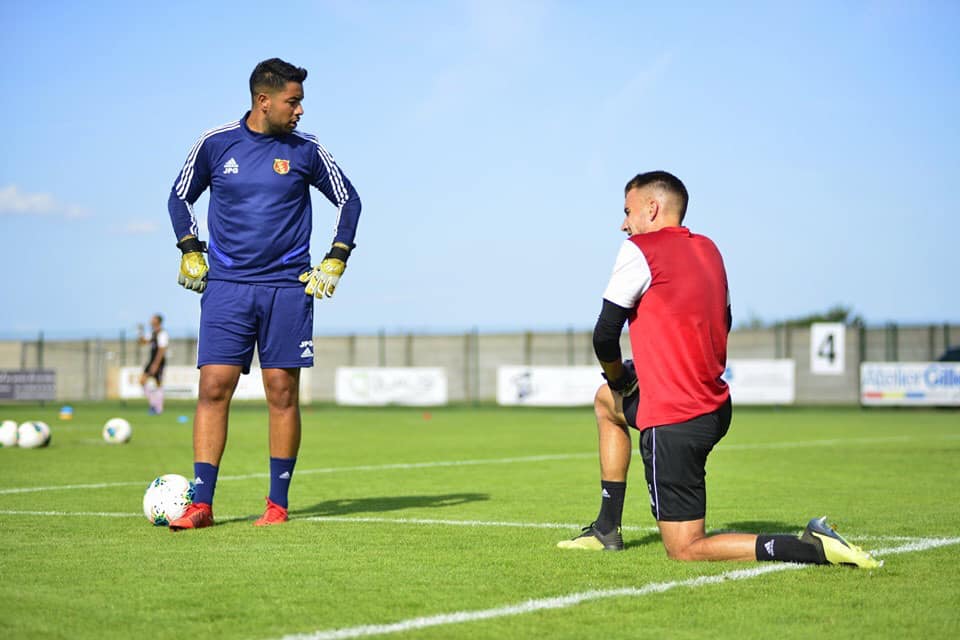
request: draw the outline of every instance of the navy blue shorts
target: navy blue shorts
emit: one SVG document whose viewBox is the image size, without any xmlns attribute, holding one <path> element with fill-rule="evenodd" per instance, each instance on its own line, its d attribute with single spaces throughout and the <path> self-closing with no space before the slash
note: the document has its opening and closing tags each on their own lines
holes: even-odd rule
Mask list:
<svg viewBox="0 0 960 640">
<path fill-rule="evenodd" d="M 313 296 L 306 296 L 302 287 L 281 287 L 214 280 L 208 282 L 201 299 L 201 313 L 198 352 L 198 367 L 209 364 L 241 365 L 243 373 L 249 373 L 255 343 L 257 347 L 261 368 L 300 368 L 313 366 Z"/>
</svg>

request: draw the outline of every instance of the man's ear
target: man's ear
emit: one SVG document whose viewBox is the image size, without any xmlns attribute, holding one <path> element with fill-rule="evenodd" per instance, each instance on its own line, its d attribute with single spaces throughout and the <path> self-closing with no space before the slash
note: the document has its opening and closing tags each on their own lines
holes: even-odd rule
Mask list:
<svg viewBox="0 0 960 640">
<path fill-rule="evenodd" d="M 651 223 L 657 218 L 661 211 L 660 204 L 656 199 L 650 199 L 648 206 L 648 218 Z"/>
</svg>

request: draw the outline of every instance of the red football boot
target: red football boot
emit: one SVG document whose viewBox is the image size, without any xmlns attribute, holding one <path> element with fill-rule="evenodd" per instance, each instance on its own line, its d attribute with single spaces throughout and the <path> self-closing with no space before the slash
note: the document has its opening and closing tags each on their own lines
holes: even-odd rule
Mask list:
<svg viewBox="0 0 960 640">
<path fill-rule="evenodd" d="M 178 531 L 186 529 L 194 529 L 214 526 L 214 520 L 211 505 L 204 503 L 193 503 L 187 507 L 187 509 L 183 516 L 170 523 L 169 527 L 171 531 Z"/>
<path fill-rule="evenodd" d="M 254 526 L 266 526 L 284 523 L 288 520 L 288 510 L 272 501 L 267 497 L 266 499 L 267 505 L 266 509 L 262 517 L 253 522 Z"/>
</svg>

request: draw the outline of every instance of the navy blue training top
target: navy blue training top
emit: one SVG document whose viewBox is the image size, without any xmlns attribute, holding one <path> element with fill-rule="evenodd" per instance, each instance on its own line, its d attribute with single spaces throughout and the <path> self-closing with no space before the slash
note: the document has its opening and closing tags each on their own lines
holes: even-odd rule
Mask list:
<svg viewBox="0 0 960 640">
<path fill-rule="evenodd" d="M 264 135 L 250 130 L 246 124 L 247 113 L 239 120 L 205 132 L 194 145 L 172 188 L 168 203 L 170 218 L 178 240 L 189 234 L 198 235 L 198 229 L 192 206 L 206 188 L 210 188 L 208 216 L 208 279 L 286 286 L 302 286 L 296 278 L 311 267 L 309 248 L 312 226 L 311 185 L 319 189 L 338 210 L 334 241 L 353 246 L 361 204 L 356 190 L 315 136 L 297 131 L 279 136 Z"/>
</svg>

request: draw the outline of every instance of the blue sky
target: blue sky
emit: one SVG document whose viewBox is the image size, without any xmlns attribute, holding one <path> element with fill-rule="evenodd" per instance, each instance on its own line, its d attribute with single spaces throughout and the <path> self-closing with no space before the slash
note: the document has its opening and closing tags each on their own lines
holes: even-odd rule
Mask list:
<svg viewBox="0 0 960 640">
<path fill-rule="evenodd" d="M 248 107 L 247 77 L 257 61 L 276 55 L 309 69 L 301 128 L 317 135 L 358 189 L 364 205 L 354 255 L 334 299 L 317 303 L 315 333 L 548 329 L 591 328 L 619 245 L 623 184 L 640 170 L 667 169 L 682 178 L 692 194 L 686 225 L 715 239 L 726 258 L 736 319 L 778 320 L 846 303 L 871 322 L 960 322 L 957 256 L 960 226 L 960 5 L 954 2 L 689 3 L 493 1 L 325 2 L 247 3 L 1 3 L 4 92 L 0 113 L 7 128 L 0 164 L 0 232 L 7 275 L 0 280 L 0 335 L 115 334 L 162 310 L 175 334 L 197 327 L 200 297 L 175 285 L 179 256 L 165 207 L 169 189 L 192 143 L 205 129 L 239 118 Z M 335 211 L 316 193 L 313 246 L 315 262 L 331 243 Z"/>
</svg>

